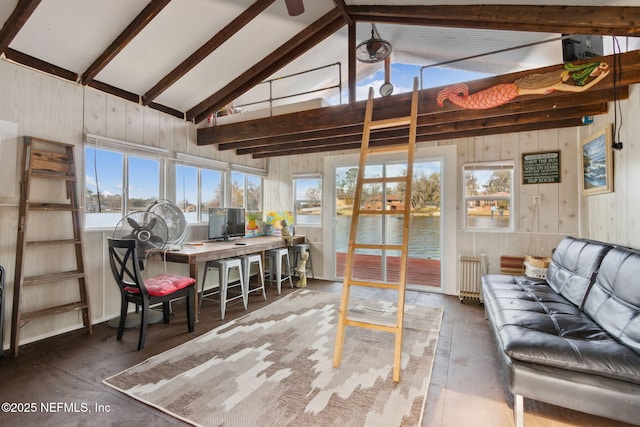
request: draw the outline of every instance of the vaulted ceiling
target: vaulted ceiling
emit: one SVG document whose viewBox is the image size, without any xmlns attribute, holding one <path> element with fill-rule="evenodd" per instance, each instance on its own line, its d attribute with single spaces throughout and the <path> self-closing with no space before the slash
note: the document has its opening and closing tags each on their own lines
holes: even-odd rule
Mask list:
<svg viewBox="0 0 640 427">
<path fill-rule="evenodd" d="M 358 112 L 355 102 L 355 81 L 379 69 L 381 64 L 357 64 L 352 56 L 356 43 L 369 38 L 372 22 L 377 23 L 378 32 L 394 46 L 394 60 L 426 66 L 473 56 L 477 57 L 452 66 L 493 74 L 505 74 L 549 66 L 561 62 L 560 34 L 592 34 L 636 37 L 640 35 L 640 9 L 634 0 L 537 0 L 535 6 L 528 6 L 529 0 L 491 1 L 475 6 L 476 0 L 449 0 L 447 5 L 435 5 L 428 1 L 402 0 L 305 0 L 303 14 L 290 17 L 283 0 L 3 0 L 0 4 L 0 53 L 7 59 L 198 123 L 231 102 L 254 102 L 269 90 L 262 82 L 272 78 L 281 94 L 338 86 L 312 95 L 322 97 L 342 88 L 351 106 L 329 107 L 331 112 L 317 113 L 332 117 L 340 108 Z M 257 157 L 295 153 L 286 145 L 275 151 L 246 152 L 249 146 L 224 146 L 233 140 L 213 138 L 215 131 L 208 128 L 198 135 L 199 144 L 221 143 L 220 149 L 236 149 L 239 154 L 252 154 Z M 271 133 L 270 146 L 299 141 L 298 148 L 330 147 L 318 144 L 319 136 L 300 138 Z M 283 82 L 279 77 L 327 65 L 339 63 L 338 70 Z M 394 95 L 382 101 L 385 105 L 403 101 L 403 95 Z M 601 111 L 606 100 L 599 100 L 600 107 L 584 111 Z M 353 138 L 342 135 L 344 143 L 354 144 Z M 499 52 L 489 56 L 481 55 L 488 52 Z"/>
</svg>

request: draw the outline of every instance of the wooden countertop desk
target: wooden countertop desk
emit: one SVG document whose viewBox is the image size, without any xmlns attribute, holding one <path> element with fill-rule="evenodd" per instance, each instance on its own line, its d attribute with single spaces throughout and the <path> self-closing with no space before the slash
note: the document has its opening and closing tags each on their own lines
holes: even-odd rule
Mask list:
<svg viewBox="0 0 640 427">
<path fill-rule="evenodd" d="M 198 281 L 198 263 L 256 253 L 263 253 L 267 250 L 286 247 L 286 242 L 279 236 L 258 236 L 260 237 L 243 238 L 227 242 L 221 241 L 216 241 L 206 242 L 202 244 L 197 243 L 187 244 L 183 244 L 179 251 L 153 251 L 149 253 L 148 259 L 187 264 L 189 265 L 189 275 L 196 280 L 195 313 L 196 322 L 198 319 L 198 292 L 199 288 Z M 305 243 L 305 236 L 297 235 L 293 237 L 293 244 Z"/>
</svg>

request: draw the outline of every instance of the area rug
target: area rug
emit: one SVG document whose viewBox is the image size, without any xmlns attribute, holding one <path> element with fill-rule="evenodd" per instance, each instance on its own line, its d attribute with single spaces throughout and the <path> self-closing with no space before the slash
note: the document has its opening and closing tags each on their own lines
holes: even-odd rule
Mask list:
<svg viewBox="0 0 640 427">
<path fill-rule="evenodd" d="M 420 426 L 432 369 L 442 317 L 442 309 L 406 305 L 400 383 L 392 380 L 394 334 L 347 326 L 342 362 L 338 368 L 332 367 L 340 295 L 309 290 L 299 290 L 279 300 L 104 380 L 107 385 L 193 425 L 212 426 Z M 395 304 L 351 297 L 349 317 L 392 324 L 395 318 Z"/>
</svg>

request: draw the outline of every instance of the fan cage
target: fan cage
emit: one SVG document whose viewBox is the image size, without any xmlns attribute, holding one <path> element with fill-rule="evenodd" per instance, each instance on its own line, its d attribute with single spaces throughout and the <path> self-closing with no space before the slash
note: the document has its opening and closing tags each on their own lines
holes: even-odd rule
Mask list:
<svg viewBox="0 0 640 427">
<path fill-rule="evenodd" d="M 112 237 L 122 239 L 133 239 L 137 240 L 139 253 L 142 254 L 148 250 L 154 250 L 163 249 L 167 243 L 168 235 L 168 229 L 164 220 L 158 215 L 154 213 L 146 211 L 137 211 L 128 214 L 119 221 L 114 230 Z"/>
<path fill-rule="evenodd" d="M 178 245 L 182 244 L 186 236 L 186 219 L 182 210 L 172 201 L 165 199 L 159 199 L 147 207 L 147 211 L 155 214 L 161 217 L 164 221 L 168 229 L 167 245 Z"/>
</svg>

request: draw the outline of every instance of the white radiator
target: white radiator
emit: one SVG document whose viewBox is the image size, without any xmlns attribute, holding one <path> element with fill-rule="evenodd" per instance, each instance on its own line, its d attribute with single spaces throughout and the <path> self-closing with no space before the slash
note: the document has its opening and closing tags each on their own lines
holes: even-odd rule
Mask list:
<svg viewBox="0 0 640 427">
<path fill-rule="evenodd" d="M 461 303 L 465 298 L 478 300 L 481 304 L 483 301 L 481 287 L 481 277 L 485 269 L 485 255 L 483 254 L 478 257 L 476 256 L 469 256 L 459 255 L 459 270 L 458 274 L 459 280 L 459 297 Z"/>
</svg>

